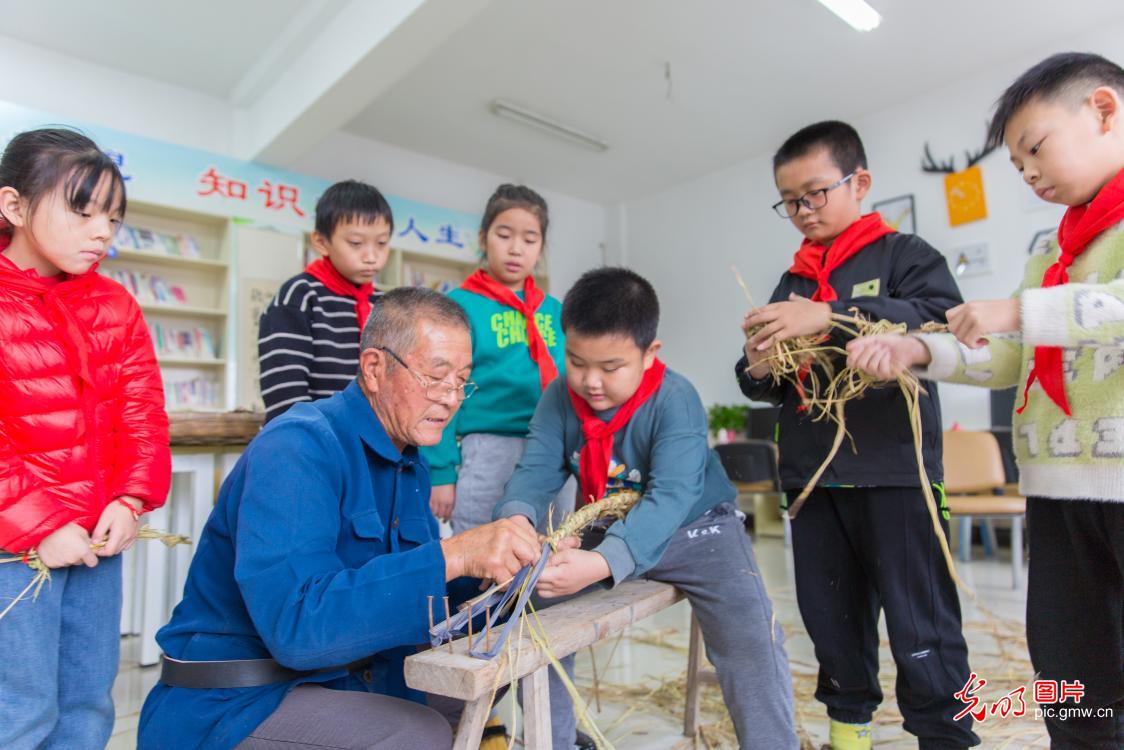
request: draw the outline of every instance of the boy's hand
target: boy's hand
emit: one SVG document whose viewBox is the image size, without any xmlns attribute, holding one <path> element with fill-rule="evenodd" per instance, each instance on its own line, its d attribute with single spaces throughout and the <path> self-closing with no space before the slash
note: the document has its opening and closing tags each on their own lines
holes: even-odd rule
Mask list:
<svg viewBox="0 0 1124 750">
<path fill-rule="evenodd" d="M 570 536 L 562 539 L 555 545 L 555 553 L 567 549 L 581 548 L 581 539 L 576 536 Z M 545 543 L 546 539 L 545 535 L 540 535 L 540 544 Z"/>
<path fill-rule="evenodd" d="M 977 301 L 962 304 L 949 310 L 947 316 L 950 332 L 961 342 L 971 348 L 976 349 L 988 344 L 987 335 L 992 334 L 1018 331 L 1021 327 L 1021 312 L 1019 299 L 1012 299 Z"/>
<path fill-rule="evenodd" d="M 132 547 L 138 534 L 140 525 L 137 516 L 143 509 L 143 502 L 139 499 L 127 496 L 120 496 L 119 501 L 110 502 L 103 511 L 90 538 L 93 544 L 102 545 L 95 553 L 101 557 L 112 557 Z"/>
<path fill-rule="evenodd" d="M 830 305 L 825 302 L 815 302 L 795 294 L 789 294 L 789 301 L 772 303 L 754 311 L 746 318 L 746 327 L 763 326 L 748 342 L 747 349 L 753 349 L 764 352 L 777 343 L 793 338 L 824 333 L 830 328 L 832 312 Z"/>
<path fill-rule="evenodd" d="M 846 348 L 848 352 L 847 365 L 858 369 L 877 379 L 886 381 L 895 380 L 905 370 L 913 366 L 930 364 L 931 356 L 927 347 L 917 338 L 895 334 L 884 334 L 854 339 L 847 344 Z"/>
<path fill-rule="evenodd" d="M 753 325 L 749 319 L 757 312 L 756 308 L 745 314 L 741 328 L 746 335 L 746 342 L 744 348 L 744 353 L 749 364 L 749 375 L 759 381 L 768 375 L 770 370 L 766 360 L 774 354 L 775 347 L 771 346 L 761 352 L 750 343 L 749 330 Z"/>
<path fill-rule="evenodd" d="M 535 591 L 545 598 L 567 595 L 581 590 L 593 583 L 608 578 L 611 574 L 607 561 L 602 555 L 594 551 L 575 549 L 563 549 L 553 554 L 538 581 Z"/>
<path fill-rule="evenodd" d="M 441 521 L 449 521 L 455 505 L 455 484 L 449 484 L 447 485 L 439 485 L 431 487 L 430 507 L 435 517 Z"/>
<path fill-rule="evenodd" d="M 49 568 L 54 569 L 82 563 L 89 567 L 96 567 L 98 560 L 91 546 L 91 540 L 84 528 L 74 523 L 68 523 L 43 539 L 36 548 L 40 560 Z"/>
</svg>

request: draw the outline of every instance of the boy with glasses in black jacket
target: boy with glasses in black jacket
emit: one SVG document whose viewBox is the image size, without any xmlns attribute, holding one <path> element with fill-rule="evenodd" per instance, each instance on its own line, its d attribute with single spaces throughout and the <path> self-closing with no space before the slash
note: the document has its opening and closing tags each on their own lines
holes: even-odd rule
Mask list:
<svg viewBox="0 0 1124 750">
<path fill-rule="evenodd" d="M 964 705 L 954 697 L 970 676 L 957 594 L 938 544 L 920 485 L 907 407 L 899 388 L 876 389 L 846 405 L 845 422 L 855 449 L 845 446 L 826 469 L 802 509 L 790 507 L 798 604 L 821 668 L 816 697 L 828 707 L 833 750 L 869 750 L 872 744 L 870 719 L 883 697 L 878 682 L 878 619 L 883 609 L 898 674 L 896 691 L 906 730 L 919 738 L 919 748 L 963 748 L 979 744 L 968 717 L 952 720 Z M 930 321 L 945 322 L 945 311 L 962 301 L 944 257 L 917 236 L 896 233 L 877 213 L 862 215 L 861 203 L 872 185 L 864 150 L 856 130 L 843 122 L 829 121 L 808 126 L 790 137 L 774 156 L 775 180 L 782 200 L 772 206 L 781 217 L 789 219 L 805 238 L 767 306 L 748 312 L 742 325 L 750 335 L 735 370 L 745 396 L 781 406 L 778 436 L 782 485 L 791 504 L 828 454 L 837 427 L 828 421 L 813 422 L 803 406 L 802 389 L 771 379 L 767 359 L 777 343 L 791 338 L 821 334 L 846 344 L 831 328 L 832 315 L 857 309 L 861 315 L 916 327 Z M 942 499 L 941 428 L 936 386 L 927 382 L 920 402 L 925 469 Z"/>
</svg>

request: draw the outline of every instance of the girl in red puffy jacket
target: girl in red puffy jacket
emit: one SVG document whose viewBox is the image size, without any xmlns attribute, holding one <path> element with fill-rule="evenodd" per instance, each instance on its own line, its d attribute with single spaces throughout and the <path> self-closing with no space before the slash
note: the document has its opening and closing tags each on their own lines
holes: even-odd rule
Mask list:
<svg viewBox="0 0 1124 750">
<path fill-rule="evenodd" d="M 125 212 L 125 183 L 114 162 L 84 135 L 64 129 L 42 129 L 15 135 L 0 157 L 0 548 L 12 554 L 35 550 L 53 575 L 36 599 L 12 608 L 0 624 L 0 748 L 104 748 L 112 730 L 114 714 L 110 692 L 117 671 L 122 580 L 119 554 L 136 540 L 139 515 L 164 503 L 170 482 L 170 456 L 162 384 L 148 330 L 135 301 L 123 287 L 95 272 Z M 33 573 L 25 564 L 0 565 L 0 608 L 24 590 Z"/>
</svg>

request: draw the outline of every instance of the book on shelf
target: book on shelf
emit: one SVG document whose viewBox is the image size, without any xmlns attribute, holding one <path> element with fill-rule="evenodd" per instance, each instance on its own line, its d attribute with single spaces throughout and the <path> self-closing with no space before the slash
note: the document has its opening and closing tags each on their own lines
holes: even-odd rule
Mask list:
<svg viewBox="0 0 1124 750">
<path fill-rule="evenodd" d="M 155 350 L 158 356 L 218 360 L 218 348 L 213 337 L 208 329 L 200 327 L 187 327 L 171 326 L 156 322 L 149 325 L 150 334 L 152 338 Z"/>
<path fill-rule="evenodd" d="M 429 288 L 445 294 L 460 286 L 462 278 L 454 271 L 437 272 L 423 268 L 416 267 L 409 263 L 402 263 L 402 277 L 404 285 Z"/>
<path fill-rule="evenodd" d="M 115 257 L 118 250 L 123 250 L 182 258 L 197 259 L 202 257 L 197 240 L 189 234 L 172 234 L 159 232 L 150 229 L 122 224 L 115 235 L 110 248 L 110 257 Z"/>
<path fill-rule="evenodd" d="M 111 269 L 101 269 L 102 273 L 122 285 L 141 303 L 156 303 L 174 305 L 186 305 L 188 302 L 186 293 L 181 286 L 169 283 L 160 275 L 143 273 L 139 273 L 130 269 L 115 268 Z"/>
<path fill-rule="evenodd" d="M 220 408 L 220 387 L 217 381 L 205 378 L 195 378 L 190 380 L 173 382 L 165 381 L 164 388 L 166 409 L 173 410 L 193 408 L 212 409 Z"/>
</svg>

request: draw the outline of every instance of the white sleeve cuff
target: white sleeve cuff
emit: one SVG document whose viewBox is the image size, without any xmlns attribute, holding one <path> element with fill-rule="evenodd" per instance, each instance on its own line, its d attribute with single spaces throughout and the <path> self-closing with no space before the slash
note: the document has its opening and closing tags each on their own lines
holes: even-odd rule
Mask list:
<svg viewBox="0 0 1124 750">
<path fill-rule="evenodd" d="M 1024 345 L 1031 346 L 1067 346 L 1073 344 L 1069 340 L 1069 296 L 1072 290 L 1066 286 L 1026 289 L 1020 294 L 1021 326 Z"/>
<path fill-rule="evenodd" d="M 920 379 L 938 381 L 949 379 L 954 375 L 961 361 L 960 344 L 951 334 L 943 333 L 917 333 L 912 335 L 923 343 L 930 352 L 931 360 L 927 367 L 912 367 L 912 372 Z"/>
</svg>

